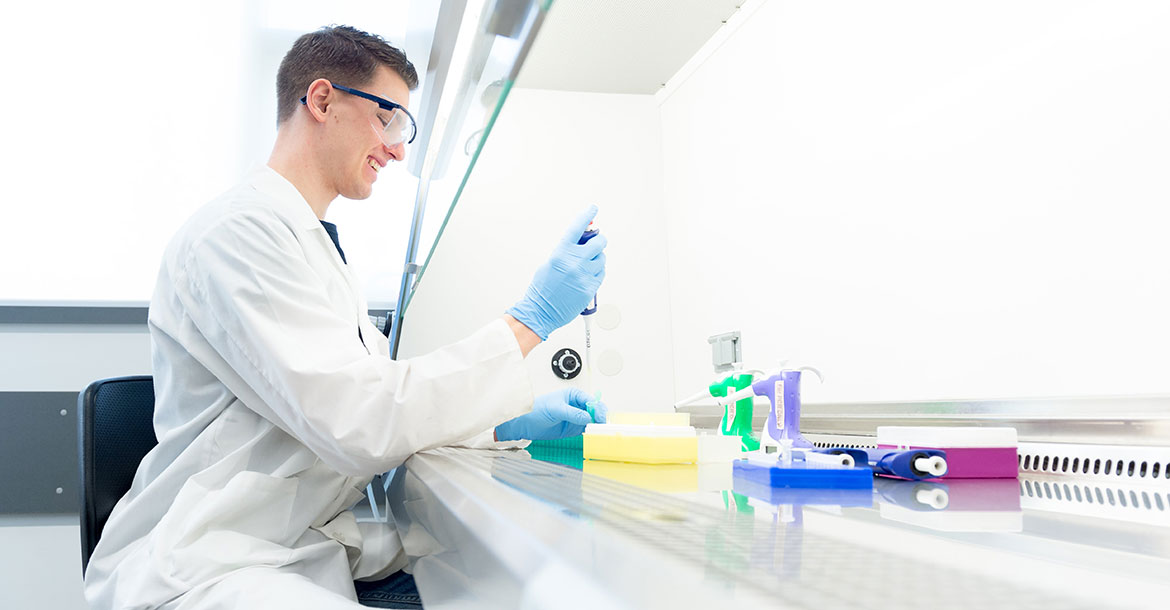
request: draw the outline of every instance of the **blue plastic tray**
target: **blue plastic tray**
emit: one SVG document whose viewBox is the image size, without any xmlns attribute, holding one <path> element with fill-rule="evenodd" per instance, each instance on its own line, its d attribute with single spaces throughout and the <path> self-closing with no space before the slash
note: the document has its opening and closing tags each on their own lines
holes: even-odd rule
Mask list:
<svg viewBox="0 0 1170 610">
<path fill-rule="evenodd" d="M 793 462 L 788 466 L 767 466 L 742 460 L 733 463 L 733 472 L 735 477 L 772 487 L 783 488 L 803 488 L 866 489 L 873 490 L 873 471 L 866 467 L 853 467 L 849 468 L 804 462 Z"/>
</svg>

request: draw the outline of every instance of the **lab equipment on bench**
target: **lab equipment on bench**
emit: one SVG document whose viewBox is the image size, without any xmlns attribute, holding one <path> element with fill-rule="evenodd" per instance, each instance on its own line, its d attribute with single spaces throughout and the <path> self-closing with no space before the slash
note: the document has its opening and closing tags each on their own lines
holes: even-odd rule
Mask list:
<svg viewBox="0 0 1170 610">
<path fill-rule="evenodd" d="M 759 447 L 759 439 L 753 430 L 752 421 L 754 413 L 752 396 L 729 402 L 720 402 L 720 399 L 749 388 L 754 377 L 764 374 L 757 370 L 737 370 L 728 375 L 721 375 L 704 390 L 690 396 L 676 403 L 675 408 L 714 397 L 724 410 L 719 426 L 720 434 L 741 438 L 741 451 L 756 451 Z"/>
<path fill-rule="evenodd" d="M 712 348 L 712 361 L 717 377 L 705 390 L 696 393 L 675 404 L 676 409 L 682 406 L 712 397 L 716 398 L 724 397 L 749 387 L 755 377 L 763 374 L 757 370 L 742 370 L 741 334 L 738 330 L 728 333 L 712 336 L 707 339 Z M 742 451 L 756 451 L 759 446 L 759 441 L 752 428 L 753 408 L 752 396 L 722 405 L 724 410 L 719 427 L 721 435 L 740 437 Z"/>
<path fill-rule="evenodd" d="M 727 402 L 724 406 L 724 413 L 720 422 L 720 432 L 725 435 L 740 437 L 742 451 L 756 451 L 759 447 L 759 439 L 754 435 L 753 426 L 753 397 L 747 397 L 738 401 Z M 750 387 L 754 378 L 754 371 L 734 372 L 709 386 L 708 391 L 711 397 L 725 397 Z"/>
<path fill-rule="evenodd" d="M 897 477 L 912 480 L 935 478 L 943 476 L 947 473 L 946 453 L 940 450 L 928 449 L 900 450 L 891 449 L 824 448 L 815 450 L 815 453 L 836 456 L 849 456 L 853 462 L 863 466 L 868 465 L 876 475 Z"/>
<path fill-rule="evenodd" d="M 742 338 L 739 330 L 708 337 L 708 342 L 711 346 L 712 352 L 712 365 L 716 373 L 722 373 L 739 370 L 742 366 Z"/>
<path fill-rule="evenodd" d="M 758 484 L 781 488 L 873 489 L 872 472 L 869 468 L 853 466 L 851 456 L 834 456 L 793 448 L 794 440 L 789 437 L 779 440 L 779 453 L 775 455 L 758 452 L 749 455 L 746 459 L 736 461 L 733 465 L 734 476 Z"/>
<path fill-rule="evenodd" d="M 650 464 L 726 463 L 736 459 L 741 455 L 738 439 L 716 434 L 698 434 L 693 426 L 685 425 L 647 425 L 610 423 L 588 425 L 583 436 L 582 454 L 585 459 Z"/>
<path fill-rule="evenodd" d="M 1018 439 L 1016 429 L 1008 427 L 939 427 L 881 426 L 877 428 L 878 449 L 940 450 L 945 452 L 947 472 L 941 477 L 947 479 L 970 478 L 1017 478 L 1019 465 L 1017 455 Z"/>
<path fill-rule="evenodd" d="M 577 245 L 584 245 L 593 238 L 599 235 L 599 231 L 596 227 L 596 220 L 591 220 L 585 230 L 577 241 Z M 597 307 L 596 290 L 591 301 L 581 313 L 582 316 L 590 316 L 596 313 Z"/>
<path fill-rule="evenodd" d="M 847 467 L 852 467 L 859 464 L 858 456 L 845 452 L 837 452 L 825 450 L 814 450 L 810 451 L 802 450 L 796 450 L 794 453 L 794 459 L 808 462 Z M 860 466 L 866 466 L 864 459 L 860 459 Z"/>
<path fill-rule="evenodd" d="M 738 485 L 741 479 L 757 485 L 765 485 L 772 488 L 803 489 L 859 489 L 872 491 L 874 485 L 872 472 L 868 468 L 855 466 L 846 466 L 796 460 L 786 463 L 779 460 L 772 461 L 767 458 L 750 458 L 746 460 L 740 460 L 733 463 L 733 474 Z"/>
<path fill-rule="evenodd" d="M 693 426 L 649 426 L 610 424 L 588 424 L 583 435 L 583 457 L 587 460 L 602 460 L 651 464 L 682 464 L 698 462 L 698 437 Z"/>
<path fill-rule="evenodd" d="M 762 485 L 780 489 L 873 490 L 873 473 L 867 466 L 854 466 L 854 456 L 847 454 L 837 455 L 815 452 L 813 444 L 800 434 L 800 379 L 803 371 L 811 371 L 823 380 L 822 376 L 817 369 L 805 366 L 782 366 L 781 370 L 762 379 L 741 390 L 716 399 L 721 404 L 726 405 L 736 401 L 757 396 L 768 396 L 771 406 L 760 441 L 760 450 L 733 464 L 734 477 L 744 485 Z"/>
<path fill-rule="evenodd" d="M 823 383 L 823 376 L 817 369 L 808 366 L 790 367 L 785 366 L 778 372 L 754 382 L 748 387 L 722 397 L 716 397 L 716 402 L 722 406 L 755 396 L 765 396 L 769 398 L 771 405 L 760 439 L 760 451 L 769 454 L 774 454 L 779 450 L 785 440 L 791 440 L 791 447 L 811 449 L 814 445 L 800 434 L 800 415 L 801 409 L 800 384 L 803 371 L 813 372 Z"/>
<path fill-rule="evenodd" d="M 585 337 L 585 355 L 584 364 L 585 380 L 585 388 L 594 401 L 598 401 L 601 395 L 595 392 L 593 381 L 593 372 L 594 366 L 591 336 L 592 318 L 597 310 L 597 296 L 595 292 L 590 303 L 580 314 L 583 320 Z M 591 221 L 578 240 L 578 245 L 584 245 L 599 234 L 595 221 Z"/>
</svg>

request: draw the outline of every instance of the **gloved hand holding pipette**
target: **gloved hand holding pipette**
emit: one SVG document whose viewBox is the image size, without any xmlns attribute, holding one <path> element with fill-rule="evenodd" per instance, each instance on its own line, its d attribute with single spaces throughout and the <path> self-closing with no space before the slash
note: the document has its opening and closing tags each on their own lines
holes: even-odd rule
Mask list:
<svg viewBox="0 0 1170 610">
<path fill-rule="evenodd" d="M 606 238 L 593 231 L 587 240 L 583 237 L 598 211 L 596 206 L 591 206 L 575 220 L 561 239 L 549 260 L 538 269 L 523 299 L 505 312 L 533 331 L 542 340 L 546 340 L 551 332 L 563 326 L 588 309 L 605 275 L 605 254 Z M 534 403 L 532 412 L 499 425 L 494 429 L 497 441 L 523 440 L 551 440 L 581 435 L 588 423 L 605 423 L 607 410 L 598 395 L 576 388 L 568 388 L 538 397 Z"/>
<path fill-rule="evenodd" d="M 506 312 L 531 330 L 544 341 L 552 331 L 567 324 L 589 306 L 605 277 L 605 255 L 603 251 L 607 244 L 606 236 L 599 235 L 582 243 L 578 242 L 597 213 L 597 206 L 592 206 L 576 219 L 562 238 L 548 261 L 538 269 L 524 297 Z"/>
<path fill-rule="evenodd" d="M 581 389 L 570 387 L 540 396 L 535 400 L 532 412 L 505 422 L 495 428 L 495 440 L 500 441 L 529 440 L 552 440 L 582 435 L 588 423 L 606 423 L 607 407 Z"/>
</svg>

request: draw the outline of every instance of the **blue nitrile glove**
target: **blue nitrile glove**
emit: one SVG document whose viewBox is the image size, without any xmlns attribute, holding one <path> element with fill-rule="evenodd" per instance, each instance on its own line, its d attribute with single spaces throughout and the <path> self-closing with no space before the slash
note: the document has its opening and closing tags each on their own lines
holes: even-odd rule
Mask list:
<svg viewBox="0 0 1170 610">
<path fill-rule="evenodd" d="M 545 340 L 551 332 L 570 322 L 587 307 L 597 292 L 605 275 L 605 256 L 603 251 L 608 241 L 604 234 L 600 234 L 581 245 L 577 243 L 597 212 L 596 205 L 591 207 L 577 218 L 564 235 L 548 261 L 538 269 L 523 299 L 506 312 Z"/>
<path fill-rule="evenodd" d="M 606 423 L 607 408 L 603 403 L 578 388 L 566 388 L 537 397 L 531 412 L 503 423 L 495 428 L 496 441 L 533 440 L 552 440 L 581 435 L 588 423 Z M 587 403 L 592 407 L 595 417 L 591 418 L 586 409 Z"/>
</svg>

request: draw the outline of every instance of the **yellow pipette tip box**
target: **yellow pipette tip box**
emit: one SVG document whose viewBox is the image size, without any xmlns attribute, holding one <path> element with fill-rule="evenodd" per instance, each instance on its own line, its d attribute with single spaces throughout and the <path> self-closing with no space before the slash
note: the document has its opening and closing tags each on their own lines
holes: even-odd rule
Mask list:
<svg viewBox="0 0 1170 610">
<path fill-rule="evenodd" d="M 606 424 L 649 426 L 690 426 L 690 413 L 644 412 L 608 412 Z"/>
<path fill-rule="evenodd" d="M 681 464 L 698 463 L 698 439 L 693 426 L 668 426 L 601 424 L 588 424 L 583 437 L 583 455 L 584 459 L 649 464 Z"/>
</svg>

